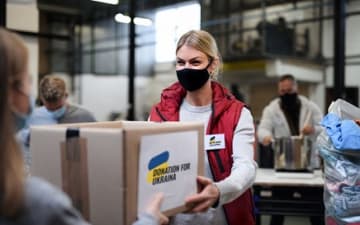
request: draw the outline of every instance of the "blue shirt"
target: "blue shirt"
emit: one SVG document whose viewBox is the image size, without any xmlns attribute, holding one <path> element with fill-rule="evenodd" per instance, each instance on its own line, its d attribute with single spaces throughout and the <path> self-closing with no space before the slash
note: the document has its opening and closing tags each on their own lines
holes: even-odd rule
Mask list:
<svg viewBox="0 0 360 225">
<path fill-rule="evenodd" d="M 360 150 L 360 127 L 356 124 L 354 120 L 350 120 L 346 119 L 342 120 L 336 114 L 332 113 L 328 113 L 323 119 L 321 123 L 322 126 L 325 127 L 327 134 L 330 138 L 333 144 L 336 149 L 345 149 Z"/>
</svg>

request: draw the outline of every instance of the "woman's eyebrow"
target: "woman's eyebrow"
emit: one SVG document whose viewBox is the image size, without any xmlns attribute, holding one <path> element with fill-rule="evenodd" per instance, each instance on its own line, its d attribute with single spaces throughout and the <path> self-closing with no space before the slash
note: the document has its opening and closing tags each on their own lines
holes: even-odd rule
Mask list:
<svg viewBox="0 0 360 225">
<path fill-rule="evenodd" d="M 189 61 L 197 60 L 201 60 L 202 58 L 199 56 L 195 56 L 197 57 L 190 58 Z M 185 61 L 185 60 L 179 57 L 177 57 L 176 60 L 180 60 Z"/>
</svg>

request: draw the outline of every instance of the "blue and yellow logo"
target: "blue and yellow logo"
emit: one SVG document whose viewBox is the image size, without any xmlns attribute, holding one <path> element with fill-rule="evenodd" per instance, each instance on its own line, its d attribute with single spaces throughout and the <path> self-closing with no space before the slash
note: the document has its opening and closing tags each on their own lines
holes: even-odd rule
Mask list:
<svg viewBox="0 0 360 225">
<path fill-rule="evenodd" d="M 191 164 L 190 162 L 186 162 L 181 164 L 175 165 L 169 165 L 168 161 L 170 157 L 169 151 L 167 150 L 166 150 L 155 156 L 151 158 L 148 164 L 148 170 L 149 170 L 146 177 L 147 182 L 153 185 L 170 182 L 171 181 L 175 181 L 178 172 L 183 172 L 191 169 Z"/>
<path fill-rule="evenodd" d="M 180 171 L 180 165 L 174 165 L 170 166 L 168 162 L 170 156 L 168 151 L 167 150 L 151 158 L 148 165 L 148 171 L 146 179 L 147 179 L 147 182 L 152 184 L 153 185 L 164 183 L 177 180 L 176 179 L 176 173 Z"/>
<path fill-rule="evenodd" d="M 149 161 L 148 168 L 149 171 L 147 175 L 147 181 L 148 183 L 152 183 L 153 179 L 161 176 L 161 173 L 157 172 L 160 171 L 166 170 L 166 168 L 168 168 L 169 151 L 165 151 L 155 156 Z"/>
<path fill-rule="evenodd" d="M 221 141 L 215 139 L 217 138 L 214 136 L 212 136 L 209 140 L 209 145 L 212 146 L 219 146 L 221 143 Z"/>
</svg>

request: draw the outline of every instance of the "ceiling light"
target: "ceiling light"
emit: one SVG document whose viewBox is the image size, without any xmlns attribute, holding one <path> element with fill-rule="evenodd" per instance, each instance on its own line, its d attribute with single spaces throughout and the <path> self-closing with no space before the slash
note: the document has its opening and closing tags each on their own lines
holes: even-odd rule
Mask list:
<svg viewBox="0 0 360 225">
<path fill-rule="evenodd" d="M 151 26 L 153 21 L 147 18 L 135 17 L 134 20 L 134 24 L 144 26 Z M 115 15 L 115 21 L 119 23 L 129 23 L 131 22 L 131 18 L 128 16 L 121 14 L 123 13 L 119 13 Z"/>
<path fill-rule="evenodd" d="M 120 13 L 119 13 L 115 15 L 115 21 L 119 23 L 130 23 L 131 20 L 129 16 L 126 16 Z"/>
<path fill-rule="evenodd" d="M 119 2 L 119 0 L 93 0 L 91 1 L 102 2 L 103 3 L 117 5 Z"/>
<path fill-rule="evenodd" d="M 134 23 L 137 25 L 147 26 L 151 26 L 152 25 L 152 21 L 150 19 L 146 18 L 135 17 L 134 19 Z"/>
</svg>

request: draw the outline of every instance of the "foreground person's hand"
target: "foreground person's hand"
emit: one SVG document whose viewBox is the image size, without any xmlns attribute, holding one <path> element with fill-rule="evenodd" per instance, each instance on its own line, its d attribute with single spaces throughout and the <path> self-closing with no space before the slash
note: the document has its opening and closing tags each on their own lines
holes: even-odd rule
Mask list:
<svg viewBox="0 0 360 225">
<path fill-rule="evenodd" d="M 156 194 L 155 194 L 150 202 L 146 208 L 145 212 L 152 215 L 153 216 L 157 219 L 158 223 L 159 224 L 164 225 L 169 223 L 169 219 L 165 215 L 161 213 L 160 208 L 163 201 L 164 197 L 163 193 L 158 193 Z"/>
</svg>

